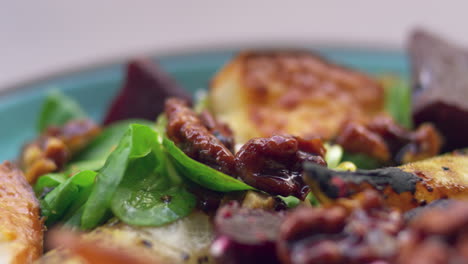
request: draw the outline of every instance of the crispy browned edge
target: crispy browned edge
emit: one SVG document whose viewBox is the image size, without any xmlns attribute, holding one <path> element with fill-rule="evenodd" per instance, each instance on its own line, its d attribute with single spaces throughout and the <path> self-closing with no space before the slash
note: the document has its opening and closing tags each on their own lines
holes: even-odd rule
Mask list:
<svg viewBox="0 0 468 264">
<path fill-rule="evenodd" d="M 6 161 L 0 165 L 0 231 L 7 244 L 11 245 L 13 264 L 30 263 L 41 256 L 43 251 L 43 236 L 44 226 L 40 214 L 40 207 L 33 190 L 26 180 L 22 172 L 12 162 Z"/>
</svg>

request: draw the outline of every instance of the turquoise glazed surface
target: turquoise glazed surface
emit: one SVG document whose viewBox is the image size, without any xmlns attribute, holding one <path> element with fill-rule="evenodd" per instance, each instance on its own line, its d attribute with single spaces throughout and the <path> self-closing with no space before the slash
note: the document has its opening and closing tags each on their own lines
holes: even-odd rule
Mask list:
<svg viewBox="0 0 468 264">
<path fill-rule="evenodd" d="M 63 75 L 59 77 L 49 79 L 22 87 L 0 97 L 0 160 L 13 159 L 19 154 L 22 144 L 27 140 L 34 138 L 36 134 L 36 119 L 42 102 L 47 91 L 51 89 L 60 89 L 80 103 L 90 116 L 99 121 L 104 115 L 109 104 L 120 87 L 124 76 L 124 64 L 114 64 Z M 183 86 L 192 93 L 199 89 L 205 89 L 208 85 L 210 80 L 219 68 L 231 58 L 236 51 L 225 51 L 201 52 L 158 57 L 154 59 Z M 402 52 L 374 49 L 352 48 L 322 48 L 318 47 L 311 49 L 318 52 L 323 56 L 337 63 L 346 65 L 373 74 L 392 74 L 407 77 L 409 71 L 406 57 Z"/>
</svg>

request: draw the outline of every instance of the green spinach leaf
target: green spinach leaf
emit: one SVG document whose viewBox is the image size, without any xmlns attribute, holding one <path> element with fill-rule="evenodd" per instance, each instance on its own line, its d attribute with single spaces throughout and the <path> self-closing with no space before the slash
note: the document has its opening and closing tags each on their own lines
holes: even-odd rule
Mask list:
<svg viewBox="0 0 468 264">
<path fill-rule="evenodd" d="M 37 197 L 39 197 L 43 195 L 47 190 L 48 189 L 57 187 L 57 186 L 66 181 L 68 177 L 64 174 L 62 173 L 50 173 L 43 175 L 39 178 L 34 186 L 34 190 Z"/>
<path fill-rule="evenodd" d="M 41 203 L 42 215 L 46 217 L 46 224 L 50 225 L 60 220 L 65 213 L 73 203 L 79 196 L 82 191 L 93 184 L 97 172 L 91 171 L 81 171 L 60 184 L 43 198 L 40 202 Z"/>
<path fill-rule="evenodd" d="M 362 169 L 375 169 L 381 167 L 382 167 L 383 163 L 376 159 L 365 154 L 344 152 L 342 160 L 351 162 L 355 164 L 357 168 Z"/>
<path fill-rule="evenodd" d="M 388 77 L 383 79 L 383 82 L 385 90 L 385 109 L 390 113 L 397 123 L 408 129 L 412 128 L 411 109 L 411 95 L 412 91 L 410 86 L 407 81 L 399 78 L 390 78 Z"/>
<path fill-rule="evenodd" d="M 72 161 L 72 163 L 87 161 L 94 161 L 98 160 L 104 162 L 109 155 L 116 146 L 131 124 L 138 124 L 150 126 L 154 126 L 154 123 L 146 120 L 138 119 L 131 119 L 129 120 L 125 120 L 113 123 L 107 127 L 93 140 L 83 150 L 76 154 Z"/>
<path fill-rule="evenodd" d="M 293 196 L 286 196 L 288 197 L 280 196 L 278 194 L 278 196 L 286 205 L 289 209 L 297 207 L 300 203 L 301 201 L 297 198 Z"/>
<path fill-rule="evenodd" d="M 75 119 L 84 118 L 88 115 L 84 112 L 81 108 L 74 100 L 66 96 L 62 93 L 58 91 L 53 91 L 47 96 L 40 112 L 37 127 L 38 132 L 42 132 L 48 127 L 52 125 L 60 126 L 71 120 Z"/>
<path fill-rule="evenodd" d="M 112 198 L 123 178 L 127 169 L 129 162 L 146 156 L 151 153 L 157 142 L 157 135 L 155 131 L 149 127 L 144 125 L 132 124 L 127 130 L 114 151 L 110 154 L 102 168 L 99 172 L 89 198 L 86 203 L 81 220 L 81 228 L 86 229 L 93 228 L 103 221 L 110 204 Z"/>
<path fill-rule="evenodd" d="M 129 166 L 128 170 L 122 182 L 119 186 L 112 201 L 112 212 L 120 219 L 128 224 L 140 226 L 157 226 L 172 222 L 187 215 L 192 211 L 196 204 L 196 199 L 194 195 L 187 191 L 178 178 L 180 178 L 170 164 L 159 156 L 159 161 L 164 163 L 164 172 L 159 169 L 154 170 L 154 164 L 158 162 L 155 155 L 148 155 L 147 157 L 133 161 Z"/>
<path fill-rule="evenodd" d="M 163 144 L 172 161 L 173 161 L 176 168 L 181 174 L 194 182 L 206 188 L 221 192 L 226 192 L 248 190 L 253 190 L 254 188 L 234 178 L 190 158 L 169 139 L 165 136 L 163 136 Z"/>
</svg>

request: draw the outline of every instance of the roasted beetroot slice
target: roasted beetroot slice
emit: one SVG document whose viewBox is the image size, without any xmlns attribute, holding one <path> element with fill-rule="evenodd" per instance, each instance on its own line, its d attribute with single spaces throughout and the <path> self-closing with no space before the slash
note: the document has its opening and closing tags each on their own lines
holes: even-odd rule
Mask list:
<svg viewBox="0 0 468 264">
<path fill-rule="evenodd" d="M 413 118 L 416 124 L 418 125 L 424 122 L 431 122 L 441 131 L 445 139 L 444 151 L 447 151 L 468 146 L 468 138 L 465 133 L 468 129 L 468 87 L 468 51 L 451 44 L 429 33 L 422 31 L 417 31 L 412 34 L 409 43 L 409 54 L 411 59 L 414 83 L 413 106 Z"/>
<path fill-rule="evenodd" d="M 275 244 L 279 234 L 279 229 L 284 218 L 284 214 L 277 212 L 270 212 L 259 209 L 253 209 L 241 208 L 237 202 L 232 202 L 218 210 L 215 220 L 215 225 L 217 236 L 211 248 L 211 253 L 218 263 L 230 264 L 269 263 L 273 264 L 280 263 L 277 257 L 276 252 Z"/>
<path fill-rule="evenodd" d="M 184 99 L 191 102 L 191 98 L 189 94 L 177 84 L 175 80 L 173 79 L 156 64 L 148 58 L 131 60 L 128 64 L 126 78 L 124 85 L 117 96 L 112 103 L 104 120 L 105 125 L 121 120 L 134 118 L 138 118 L 150 120 L 155 120 L 158 115 L 164 111 L 164 101 L 170 97 L 176 97 Z"/>
</svg>

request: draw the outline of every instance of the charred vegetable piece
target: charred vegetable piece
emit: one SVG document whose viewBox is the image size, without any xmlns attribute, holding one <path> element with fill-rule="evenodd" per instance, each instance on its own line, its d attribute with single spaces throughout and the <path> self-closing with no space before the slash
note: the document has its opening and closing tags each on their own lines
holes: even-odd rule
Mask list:
<svg viewBox="0 0 468 264">
<path fill-rule="evenodd" d="M 270 212 L 259 209 L 251 209 L 241 208 L 235 201 L 218 210 L 215 220 L 216 238 L 211 247 L 211 255 L 216 259 L 218 263 L 234 264 L 243 263 L 280 263 L 275 253 L 275 242 L 278 237 L 280 225 L 284 218 L 283 214 L 275 212 Z"/>
<path fill-rule="evenodd" d="M 305 140 L 300 138 L 289 136 L 273 136 L 269 138 L 258 138 L 249 140 L 239 151 L 236 155 L 236 163 L 239 177 L 248 184 L 256 188 L 275 195 L 287 196 L 291 195 L 304 200 L 309 191 L 309 187 L 302 181 L 302 164 L 305 162 L 312 162 L 326 167 L 325 157 L 325 149 L 320 139 Z"/>
<path fill-rule="evenodd" d="M 10 162 L 4 162 L 0 167 L 0 258 L 0 262 L 3 263 L 19 264 L 24 263 L 31 263 L 42 255 L 43 231 L 44 227 L 40 215 L 40 211 L 39 204 L 31 187 L 27 182 L 22 172 Z"/>
<path fill-rule="evenodd" d="M 402 215 L 396 210 L 385 208 L 381 199 L 375 191 L 367 191 L 362 193 L 354 200 L 341 203 L 339 202 L 329 207 L 313 208 L 304 207 L 294 210 L 281 225 L 277 249 L 283 263 L 297 264 L 308 263 L 351 264 L 382 263 L 390 263 L 398 252 L 398 234 L 404 226 Z"/>
<path fill-rule="evenodd" d="M 468 146 L 468 138 L 465 133 L 468 129 L 468 89 L 468 51 L 451 44 L 432 34 L 424 31 L 415 31 L 411 36 L 409 42 L 409 54 L 411 59 L 414 83 L 413 107 L 413 117 L 415 124 L 420 124 L 424 122 L 431 122 L 439 129 L 446 139 L 445 150 L 451 150 Z"/>
<path fill-rule="evenodd" d="M 155 120 L 158 115 L 163 112 L 165 100 L 170 97 L 178 97 L 186 100 L 190 102 L 191 98 L 175 81 L 156 64 L 149 59 L 144 58 L 142 59 L 136 59 L 130 62 L 127 66 L 127 72 L 125 82 L 119 94 L 113 102 L 104 120 L 104 124 L 109 124 L 116 121 L 127 119 L 138 118 L 150 120 Z"/>
<path fill-rule="evenodd" d="M 366 189 L 375 189 L 380 191 L 385 197 L 385 201 L 387 205 L 396 207 L 406 211 L 415 207 L 443 198 L 449 198 L 464 199 L 468 198 L 468 181 L 466 177 L 468 173 L 468 155 L 461 153 L 452 153 L 426 160 L 408 164 L 400 167 L 394 167 L 372 170 L 358 170 L 355 172 L 349 172 L 335 171 L 310 163 L 305 165 L 304 171 L 305 171 L 304 179 L 311 186 L 311 190 L 321 202 L 328 203 L 332 200 L 341 197 L 349 197 Z"/>
<path fill-rule="evenodd" d="M 333 64 L 308 51 L 278 50 L 270 51 L 254 51 L 240 53 L 216 75 L 210 88 L 210 105 L 216 117 L 225 122 L 233 129 L 237 142 L 244 143 L 254 137 L 268 137 L 278 134 L 289 134 L 305 138 L 318 137 L 327 140 L 335 137 L 344 121 L 351 120 L 364 121 L 383 111 L 384 107 L 384 89 L 378 82 L 359 72 Z"/>
</svg>

